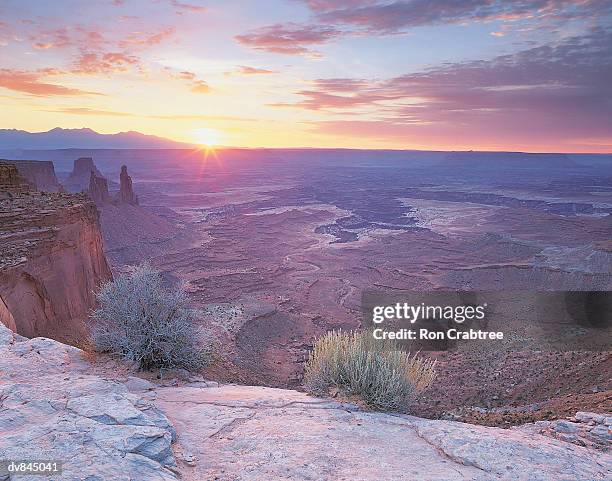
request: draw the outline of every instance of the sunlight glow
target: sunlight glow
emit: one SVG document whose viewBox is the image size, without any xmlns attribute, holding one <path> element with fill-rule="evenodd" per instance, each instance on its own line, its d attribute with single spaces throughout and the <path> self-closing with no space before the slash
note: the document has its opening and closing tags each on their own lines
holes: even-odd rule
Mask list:
<svg viewBox="0 0 612 481">
<path fill-rule="evenodd" d="M 194 130 L 193 133 L 194 142 L 198 144 L 203 146 L 210 147 L 219 145 L 221 137 L 221 132 L 217 130 L 209 128 L 200 128 Z"/>
</svg>

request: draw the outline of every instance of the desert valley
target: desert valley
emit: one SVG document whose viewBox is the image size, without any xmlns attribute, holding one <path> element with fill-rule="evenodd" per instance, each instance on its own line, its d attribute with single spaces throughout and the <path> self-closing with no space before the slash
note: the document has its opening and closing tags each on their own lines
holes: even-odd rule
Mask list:
<svg viewBox="0 0 612 481">
<path fill-rule="evenodd" d="M 608 290 L 612 284 L 612 170 L 607 156 L 577 156 L 556 154 L 330 151 L 310 150 L 146 151 L 114 150 L 82 151 L 22 151 L 23 158 L 53 160 L 58 178 L 70 192 L 90 190 L 90 170 L 96 169 L 92 178 L 105 178 L 109 193 L 96 197 L 106 256 L 115 273 L 146 260 L 163 272 L 168 281 L 185 283 L 193 306 L 201 310 L 201 322 L 209 325 L 222 344 L 221 358 L 210 374 L 220 380 L 281 387 L 299 387 L 303 366 L 314 339 L 330 329 L 360 327 L 360 295 L 365 289 L 390 290 Z M 609 356 L 601 353 L 549 353 L 536 359 L 528 352 L 505 360 L 514 367 L 492 377 L 485 359 L 454 359 L 454 353 L 441 353 L 440 366 L 448 366 L 448 376 L 460 376 L 463 382 L 448 384 L 446 377 L 439 378 L 437 405 L 421 407 L 429 415 L 478 416 L 466 407 L 502 408 L 508 405 L 539 405 L 523 414 L 491 412 L 483 421 L 492 424 L 544 417 L 557 409 L 555 399 L 564 398 L 563 405 L 609 409 Z M 121 165 L 127 165 L 138 198 L 118 200 Z M 69 326 L 37 333 L 68 340 L 74 330 Z M 56 179 L 48 180 L 54 190 Z"/>
<path fill-rule="evenodd" d="M 167 448 L 154 461 L 164 466 L 175 465 L 183 477 L 222 472 L 219 459 L 196 463 L 195 459 L 211 455 L 212 446 L 197 444 L 182 412 L 193 395 L 203 404 L 230 403 L 222 417 L 230 422 L 212 435 L 244 422 L 241 412 L 263 406 L 259 422 L 271 406 L 297 404 L 302 411 L 285 413 L 288 422 L 307 422 L 310 409 L 333 409 L 325 423 L 337 424 L 335 409 L 362 412 L 363 407 L 343 395 L 318 407 L 307 407 L 313 400 L 303 393 L 304 365 L 316 339 L 333 329 L 349 330 L 363 327 L 361 296 L 364 291 L 607 291 L 612 285 L 612 170 L 609 155 L 581 155 L 461 152 L 311 150 L 169 150 L 64 150 L 3 152 L 1 171 L 0 228 L 3 244 L 0 290 L 2 322 L 23 337 L 44 336 L 88 350 L 85 320 L 93 306 L 96 287 L 145 261 L 162 272 L 165 282 L 184 284 L 199 324 L 215 344 L 213 361 L 197 376 L 168 373 L 168 378 L 143 377 L 107 358 L 95 360 L 46 344 L 48 360 L 67 355 L 72 361 L 48 375 L 71 378 L 86 369 L 105 379 L 121 380 L 165 412 L 181 432 L 183 441 L 168 452 L 176 434 L 164 437 Z M 600 455 L 609 449 L 609 413 L 612 409 L 611 357 L 604 337 L 604 348 L 549 349 L 536 339 L 523 338 L 485 349 L 465 347 L 421 354 L 437 361 L 435 383 L 411 404 L 408 414 L 435 420 L 448 420 L 508 428 L 518 436 L 538 435 Z M 435 441 L 440 432 L 416 425 L 419 436 L 448 454 L 455 449 Z M 286 479 L 318 479 L 327 463 L 318 460 L 310 475 L 292 473 Z M 7 362 L 19 353 L 20 338 L 5 345 Z M 605 479 L 605 464 L 575 471 L 597 473 L 591 479 Z M 526 321 L 519 310 L 506 318 L 518 328 Z M 484 469 L 483 479 L 528 479 L 510 477 Z M 162 413 L 152 423 L 162 429 L 170 423 Z M 476 461 L 450 454 L 465 469 Z M 464 446 L 466 432 L 445 441 Z M 96 396 L 87 383 L 82 395 Z M 209 416 L 209 411 L 197 411 L 187 416 Z M 244 479 L 221 475 L 204 479 Z M 407 414 L 404 422 L 414 425 L 416 419 Z M 606 324 L 597 337 L 610 335 Z M 298 391 L 267 391 L 271 387 Z M 198 429 L 209 429 L 202 420 Z"/>
</svg>

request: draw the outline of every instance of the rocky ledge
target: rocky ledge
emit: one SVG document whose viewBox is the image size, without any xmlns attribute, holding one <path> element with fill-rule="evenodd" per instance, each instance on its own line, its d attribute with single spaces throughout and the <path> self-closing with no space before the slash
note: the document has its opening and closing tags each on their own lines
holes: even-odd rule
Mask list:
<svg viewBox="0 0 612 481">
<path fill-rule="evenodd" d="M 171 444 L 175 434 L 166 417 L 159 410 L 136 395 L 130 394 L 125 385 L 90 373 L 91 367 L 80 350 L 46 338 L 26 339 L 0 326 L 0 460 L 54 460 L 63 462 L 63 474 L 50 479 L 99 481 L 108 480 L 175 480 L 175 475 L 167 469 L 174 465 Z M 13 479 L 6 473 L 0 473 L 0 480 Z M 18 479 L 31 479 L 20 475 Z"/>
<path fill-rule="evenodd" d="M 201 381 L 176 386 L 155 384 L 93 361 L 82 351 L 45 338 L 25 339 L 0 326 L 0 459 L 53 459 L 63 461 L 63 473 L 52 480 L 206 480 L 231 481 L 306 480 L 453 480 L 590 481 L 610 479 L 612 472 L 611 455 L 538 434 L 478 426 L 449 421 L 431 421 L 409 416 L 365 412 L 352 405 L 318 399 L 296 391 L 259 387 L 224 385 Z M 1 481 L 11 478 L 0 473 Z"/>
<path fill-rule="evenodd" d="M 525 432 L 541 434 L 582 446 L 590 447 L 609 452 L 612 445 L 612 415 L 608 415 L 585 412 L 577 412 L 572 418 L 565 420 L 539 421 L 523 425 L 516 428 Z"/>
</svg>

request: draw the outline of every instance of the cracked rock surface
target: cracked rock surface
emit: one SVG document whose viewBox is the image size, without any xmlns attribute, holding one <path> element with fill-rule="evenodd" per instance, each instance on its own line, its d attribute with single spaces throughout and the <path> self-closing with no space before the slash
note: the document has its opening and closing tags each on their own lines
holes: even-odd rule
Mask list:
<svg viewBox="0 0 612 481">
<path fill-rule="evenodd" d="M 0 460 L 54 460 L 63 462 L 63 473 L 59 476 L 12 476 L 0 472 L 0 480 L 14 479 L 40 481 L 44 479 L 61 480 L 116 481 L 145 480 L 168 481 L 178 479 L 170 469 L 175 465 L 171 445 L 175 433 L 167 418 L 159 409 L 136 395 L 129 393 L 127 387 L 121 383 L 91 373 L 91 367 L 80 350 L 46 338 L 26 339 L 16 335 L 0 324 Z"/>
<path fill-rule="evenodd" d="M 598 449 L 609 453 L 612 446 L 612 416 L 587 412 L 577 412 L 574 417 L 566 420 L 540 421 L 533 423 L 525 424 L 516 428 L 525 432 L 541 434 L 582 446 Z"/>
<path fill-rule="evenodd" d="M 92 481 L 166 481 L 180 479 L 187 481 L 268 481 L 275 480 L 310 481 L 456 481 L 592 481 L 612 479 L 612 458 L 609 454 L 531 432 L 484 427 L 450 421 L 431 421 L 410 416 L 365 412 L 353 405 L 314 398 L 296 391 L 200 382 L 164 387 L 135 377 L 122 377 L 112 370 L 90 364 L 82 351 L 45 338 L 26 340 L 0 325 L 0 459 L 63 460 L 64 473 L 59 477 L 17 476 L 15 480 Z M 0 472 L 0 481 L 12 479 Z"/>
</svg>

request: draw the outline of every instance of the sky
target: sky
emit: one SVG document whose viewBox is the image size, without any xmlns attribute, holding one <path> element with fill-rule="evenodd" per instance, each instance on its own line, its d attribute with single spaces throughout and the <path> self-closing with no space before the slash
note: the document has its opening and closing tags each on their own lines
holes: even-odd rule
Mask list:
<svg viewBox="0 0 612 481">
<path fill-rule="evenodd" d="M 1 0 L 0 5 L 0 127 L 38 132 L 52 129 L 88 127 L 102 133 L 137 131 L 184 142 L 244 147 L 329 147 L 447 150 L 502 150 L 544 152 L 612 152 L 612 1 L 606 0 L 224 0 L 220 1 L 198 0 Z"/>
</svg>

